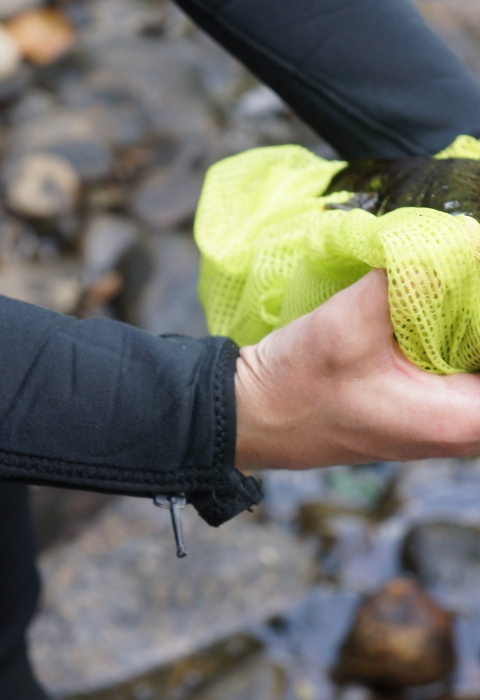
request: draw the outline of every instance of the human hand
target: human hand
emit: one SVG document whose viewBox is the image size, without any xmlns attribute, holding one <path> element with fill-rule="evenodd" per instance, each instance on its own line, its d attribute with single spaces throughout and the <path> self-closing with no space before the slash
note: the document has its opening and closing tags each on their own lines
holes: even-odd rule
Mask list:
<svg viewBox="0 0 480 700">
<path fill-rule="evenodd" d="M 374 270 L 352 286 L 337 294 L 319 308 L 269 335 L 256 345 L 242 348 L 237 364 L 235 383 L 237 406 L 237 443 L 236 466 L 240 468 L 304 469 L 325 466 L 383 461 L 403 461 L 433 457 L 464 456 L 480 453 L 480 374 L 433 375 L 420 370 L 405 357 L 394 339 L 387 298 L 387 279 L 383 270 Z"/>
</svg>

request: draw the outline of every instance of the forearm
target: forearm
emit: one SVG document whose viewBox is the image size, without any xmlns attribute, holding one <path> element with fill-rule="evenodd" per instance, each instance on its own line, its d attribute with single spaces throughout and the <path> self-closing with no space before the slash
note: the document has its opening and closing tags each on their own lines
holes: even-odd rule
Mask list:
<svg viewBox="0 0 480 700">
<path fill-rule="evenodd" d="M 426 23 L 409 0 L 241 0 L 233 3 L 225 0 L 177 0 L 178 4 L 206 31 L 271 87 L 347 159 L 372 156 L 431 155 L 443 149 L 461 133 L 480 137 L 480 85 Z"/>
<path fill-rule="evenodd" d="M 161 493 L 187 493 L 192 502 L 201 501 L 205 510 L 213 492 L 223 493 L 227 517 L 229 492 L 234 499 L 246 488 L 241 476 L 233 469 L 236 423 L 233 384 L 236 348 L 232 342 L 219 338 L 197 340 L 182 337 L 156 338 L 134 327 L 104 319 L 77 320 L 0 296 L 0 418 L 0 478 L 31 483 L 50 484 L 145 496 Z M 204 514 L 212 522 L 215 517 Z"/>
</svg>

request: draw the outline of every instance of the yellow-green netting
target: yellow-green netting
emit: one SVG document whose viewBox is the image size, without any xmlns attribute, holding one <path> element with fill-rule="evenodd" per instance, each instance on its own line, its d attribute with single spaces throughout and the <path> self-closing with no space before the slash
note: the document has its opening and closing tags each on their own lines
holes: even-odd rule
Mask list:
<svg viewBox="0 0 480 700">
<path fill-rule="evenodd" d="M 457 216 L 427 208 L 401 208 L 378 217 L 359 208 L 349 211 L 324 209 L 327 202 L 347 202 L 353 193 L 343 192 L 321 197 L 333 176 L 346 166 L 344 162 L 325 160 L 298 146 L 281 146 L 256 149 L 218 163 L 208 172 L 195 223 L 195 236 L 202 255 L 199 290 L 211 333 L 229 336 L 240 345 L 255 343 L 271 331 L 312 310 L 374 268 L 386 268 L 388 278 L 390 312 L 396 337 L 405 355 L 419 367 L 430 372 L 444 374 L 480 370 L 480 224 L 470 216 Z M 476 139 L 462 135 L 437 158 L 480 158 L 480 144 Z"/>
</svg>

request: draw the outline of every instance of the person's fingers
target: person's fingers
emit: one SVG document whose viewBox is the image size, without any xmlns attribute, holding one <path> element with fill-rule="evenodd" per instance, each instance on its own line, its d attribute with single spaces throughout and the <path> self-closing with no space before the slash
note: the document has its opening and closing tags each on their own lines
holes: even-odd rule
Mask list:
<svg viewBox="0 0 480 700">
<path fill-rule="evenodd" d="M 435 456 L 461 456 L 480 452 L 480 376 L 462 375 L 448 377 L 425 373 L 405 357 L 394 340 L 388 301 L 388 286 L 385 272 L 376 269 L 350 287 L 339 293 L 313 312 L 272 333 L 257 345 L 243 348 L 240 354 L 236 379 L 238 430 L 237 457 L 240 464 L 249 461 L 264 467 L 299 468 L 371 461 L 420 459 Z"/>
</svg>

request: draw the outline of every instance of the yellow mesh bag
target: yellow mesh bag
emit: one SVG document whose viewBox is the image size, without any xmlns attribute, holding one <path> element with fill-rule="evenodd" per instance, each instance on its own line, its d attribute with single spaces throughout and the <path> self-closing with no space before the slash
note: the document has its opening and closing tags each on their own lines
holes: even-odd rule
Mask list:
<svg viewBox="0 0 480 700">
<path fill-rule="evenodd" d="M 240 345 L 255 343 L 271 331 L 312 310 L 374 268 L 385 268 L 388 276 L 390 313 L 396 337 L 405 355 L 420 368 L 430 372 L 444 374 L 480 370 L 480 225 L 473 217 L 452 215 L 427 208 L 402 208 L 378 217 L 359 208 L 349 211 L 324 209 L 327 202 L 347 202 L 353 193 L 341 192 L 322 197 L 333 176 L 345 166 L 344 162 L 325 160 L 298 146 L 282 146 L 258 149 L 223 160 L 208 171 L 195 223 L 195 236 L 202 255 L 199 289 L 211 333 L 230 336 Z M 480 145 L 475 138 L 461 136 L 437 158 L 480 158 Z"/>
</svg>

